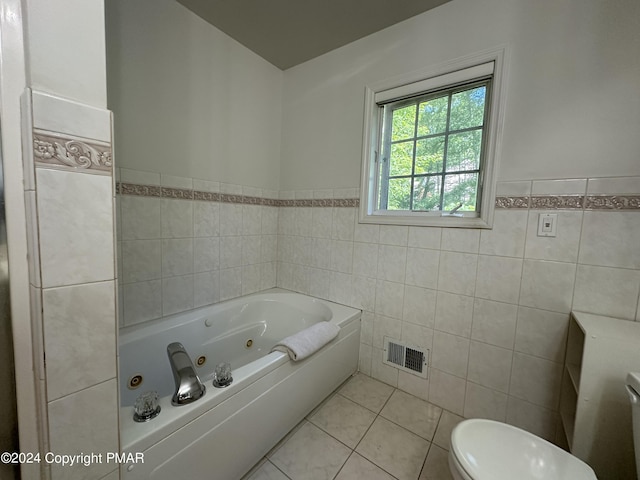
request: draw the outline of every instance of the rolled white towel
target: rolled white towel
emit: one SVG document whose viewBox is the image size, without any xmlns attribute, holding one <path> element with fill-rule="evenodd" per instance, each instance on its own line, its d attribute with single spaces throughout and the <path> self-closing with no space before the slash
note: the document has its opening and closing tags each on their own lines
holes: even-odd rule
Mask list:
<svg viewBox="0 0 640 480">
<path fill-rule="evenodd" d="M 280 351 L 288 354 L 292 360 L 297 361 L 303 360 L 317 351 L 336 337 L 340 331 L 340 327 L 332 323 L 326 321 L 322 321 L 314 324 L 306 329 L 301 331 L 282 340 L 273 347 L 272 351 Z"/>
</svg>

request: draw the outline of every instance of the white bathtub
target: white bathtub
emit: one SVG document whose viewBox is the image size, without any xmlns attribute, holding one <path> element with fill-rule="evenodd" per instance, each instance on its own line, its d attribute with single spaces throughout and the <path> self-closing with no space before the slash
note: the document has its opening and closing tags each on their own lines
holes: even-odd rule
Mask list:
<svg viewBox="0 0 640 480">
<path fill-rule="evenodd" d="M 144 463 L 123 464 L 121 470 L 122 480 L 153 479 L 161 480 L 213 478 L 227 480 L 238 479 L 249 469 L 310 411 L 357 369 L 361 311 L 352 308 L 279 289 L 274 289 L 165 318 L 151 325 L 125 328 L 120 335 L 121 446 L 124 453 L 144 452 Z M 172 406 L 170 400 L 174 390 L 174 382 L 166 351 L 167 344 L 181 342 L 195 365 L 197 357 L 206 356 L 206 362 L 196 370 L 206 389 L 205 397 L 189 405 Z M 293 363 L 285 353 L 270 351 L 276 342 L 323 319 L 341 326 L 339 337 L 307 359 Z M 159 416 L 145 423 L 134 423 L 132 405 L 139 394 L 148 390 L 158 390 L 162 410 Z M 223 389 L 212 387 L 212 376 L 216 363 L 231 362 L 234 382 Z M 128 389 L 128 379 L 138 374 L 143 376 L 143 384 L 135 390 Z"/>
</svg>

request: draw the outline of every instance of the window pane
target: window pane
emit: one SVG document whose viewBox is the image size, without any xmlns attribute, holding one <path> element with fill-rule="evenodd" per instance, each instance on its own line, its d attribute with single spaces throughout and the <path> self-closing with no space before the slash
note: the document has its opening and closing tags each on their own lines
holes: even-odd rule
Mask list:
<svg viewBox="0 0 640 480">
<path fill-rule="evenodd" d="M 442 176 L 438 175 L 438 176 L 414 177 L 414 187 L 413 210 L 438 210 L 440 199 L 440 195 Z"/>
<path fill-rule="evenodd" d="M 456 130 L 480 126 L 483 124 L 485 106 L 486 86 L 476 88 L 457 93 L 452 96 L 451 114 L 450 123 L 450 130 Z"/>
<path fill-rule="evenodd" d="M 443 96 L 420 103 L 419 107 L 418 130 L 418 136 L 422 136 L 440 133 L 444 132 L 446 128 L 448 101 L 448 96 Z"/>
<path fill-rule="evenodd" d="M 477 170 L 479 167 L 482 138 L 482 130 L 474 130 L 457 134 L 450 134 L 447 149 L 447 159 L 446 172 L 469 170 Z"/>
<path fill-rule="evenodd" d="M 478 179 L 478 174 L 472 173 L 473 174 L 445 175 L 443 211 L 450 211 L 457 207 L 462 203 L 462 207 L 459 208 L 459 211 L 476 211 L 476 203 Z"/>
<path fill-rule="evenodd" d="M 390 176 L 411 175 L 412 171 L 414 141 L 409 141 L 391 145 L 390 166 L 389 170 L 390 172 Z"/>
<path fill-rule="evenodd" d="M 388 200 L 387 210 L 410 210 L 411 184 L 411 178 L 398 178 L 396 179 L 389 179 Z"/>
<path fill-rule="evenodd" d="M 415 128 L 415 119 L 416 105 L 411 105 L 406 107 L 394 110 L 392 116 L 392 123 L 391 140 L 396 141 L 411 138 L 414 136 Z"/>
<path fill-rule="evenodd" d="M 444 148 L 445 140 L 445 136 L 443 135 L 417 141 L 417 146 L 415 172 L 417 174 L 442 172 L 443 167 Z"/>
</svg>

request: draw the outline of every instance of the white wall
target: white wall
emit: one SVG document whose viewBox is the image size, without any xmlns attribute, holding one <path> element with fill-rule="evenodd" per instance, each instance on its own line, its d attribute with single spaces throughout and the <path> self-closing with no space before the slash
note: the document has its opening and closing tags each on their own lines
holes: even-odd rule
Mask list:
<svg viewBox="0 0 640 480">
<path fill-rule="evenodd" d="M 113 0 L 106 3 L 107 10 L 108 90 L 109 105 L 115 115 L 115 139 L 118 166 L 133 169 L 271 189 L 278 189 L 280 152 L 282 72 L 173 0 Z"/>
<path fill-rule="evenodd" d="M 599 0 L 482 0 L 455 0 L 449 3 L 286 71 L 284 78 L 282 159 L 280 183 L 282 189 L 354 187 L 359 185 L 364 86 L 393 76 L 420 69 L 505 43 L 510 51 L 507 104 L 499 180 L 639 175 L 640 125 L 640 58 L 636 53 L 640 48 L 640 2 L 629 0 L 606 2 Z"/>
<path fill-rule="evenodd" d="M 96 31 L 96 25 L 104 26 L 104 2 L 99 0 L 88 1 L 84 0 L 26 0 L 26 44 L 29 61 L 27 66 L 28 82 L 35 90 L 55 94 L 89 105 L 106 108 L 106 92 L 105 38 L 102 32 L 102 27 Z"/>
</svg>

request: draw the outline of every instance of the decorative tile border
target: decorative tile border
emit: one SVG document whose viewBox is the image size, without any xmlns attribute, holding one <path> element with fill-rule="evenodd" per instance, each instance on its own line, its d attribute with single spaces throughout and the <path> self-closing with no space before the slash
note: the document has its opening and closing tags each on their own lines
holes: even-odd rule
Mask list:
<svg viewBox="0 0 640 480">
<path fill-rule="evenodd" d="M 584 204 L 584 196 L 580 195 L 546 195 L 542 196 L 532 196 L 530 204 L 532 209 L 582 209 Z"/>
<path fill-rule="evenodd" d="M 91 140 L 74 138 L 63 134 L 33 129 L 33 156 L 36 166 L 79 172 L 92 173 L 111 176 L 113 167 L 111 144 Z"/>
<path fill-rule="evenodd" d="M 249 205 L 256 205 L 280 207 L 359 207 L 359 199 L 355 198 L 333 199 L 300 199 L 296 200 L 290 199 L 276 199 L 260 197 L 218 193 L 175 188 L 117 182 L 116 185 L 116 193 L 126 195 L 194 200 Z"/>
<path fill-rule="evenodd" d="M 359 207 L 359 198 L 293 199 L 278 199 L 232 194 L 228 194 L 176 188 L 134 184 L 118 182 L 116 186 L 116 192 L 123 195 L 170 198 L 249 205 L 256 205 L 280 207 L 330 207 L 355 208 Z M 495 203 L 497 209 L 528 209 L 553 210 L 557 209 L 570 210 L 617 210 L 640 211 L 640 195 L 591 195 L 587 196 L 579 195 L 540 195 L 536 196 L 497 196 Z"/>
<path fill-rule="evenodd" d="M 524 209 L 529 208 L 533 209 L 550 210 L 558 209 L 569 210 L 621 210 L 640 211 L 640 195 L 591 195 L 587 196 L 579 195 L 540 195 L 538 196 L 500 196 L 496 197 L 496 208 L 505 209 Z"/>
<path fill-rule="evenodd" d="M 586 197 L 585 209 L 594 210 L 598 209 L 603 210 L 633 210 L 640 211 L 640 195 L 590 195 Z"/>
<path fill-rule="evenodd" d="M 495 204 L 496 208 L 509 209 L 525 209 L 529 208 L 529 197 L 525 196 L 515 196 L 511 197 L 505 196 L 497 196 Z"/>
</svg>

